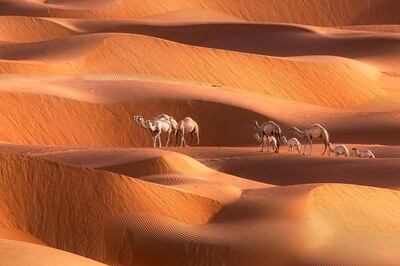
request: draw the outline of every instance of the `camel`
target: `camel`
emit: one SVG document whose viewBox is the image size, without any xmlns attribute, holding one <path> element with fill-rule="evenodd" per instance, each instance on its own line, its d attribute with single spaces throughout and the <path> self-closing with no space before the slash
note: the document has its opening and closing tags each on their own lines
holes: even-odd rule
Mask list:
<svg viewBox="0 0 400 266">
<path fill-rule="evenodd" d="M 288 151 L 291 152 L 292 152 L 295 146 L 299 154 L 301 153 L 300 149 L 301 145 L 298 139 L 296 138 L 292 138 L 288 140 L 287 139 L 285 136 L 282 136 L 281 138 L 284 144 L 288 146 Z"/>
<path fill-rule="evenodd" d="M 181 137 L 181 142 L 180 146 L 182 147 L 186 147 L 185 134 L 191 134 L 191 139 L 190 144 L 192 143 L 193 139 L 193 135 L 196 135 L 197 139 L 197 144 L 199 144 L 199 127 L 196 121 L 194 120 L 190 117 L 186 117 L 178 123 L 178 132 L 177 136 L 178 138 L 180 133 Z"/>
<path fill-rule="evenodd" d="M 258 123 L 258 121 L 254 121 L 254 127 L 258 132 L 256 133 L 262 133 L 262 135 L 265 135 L 270 137 L 272 136 L 276 138 L 277 142 L 277 148 L 275 151 L 277 154 L 279 151 L 280 147 L 281 129 L 278 124 L 277 124 L 273 121 L 269 121 L 265 122 L 260 126 Z"/>
<path fill-rule="evenodd" d="M 266 146 L 267 148 L 268 153 L 270 149 L 270 145 L 273 149 L 273 151 L 276 151 L 277 147 L 277 142 L 276 138 L 272 136 L 268 137 L 267 135 L 263 135 L 263 137 L 262 139 L 258 133 L 255 133 L 253 134 L 256 139 L 260 144 L 261 149 L 260 152 L 264 152 L 263 151 Z"/>
<path fill-rule="evenodd" d="M 327 149 L 329 142 L 329 136 L 328 132 L 324 127 L 319 124 L 314 124 L 308 127 L 303 131 L 300 130 L 294 126 L 290 127 L 288 131 L 289 133 L 293 133 L 299 137 L 304 138 L 306 139 L 306 143 L 304 145 L 304 150 L 303 155 L 306 151 L 306 146 L 308 142 L 310 146 L 310 156 L 312 153 L 312 140 L 315 139 L 323 139 L 325 146 L 323 154 L 322 152 L 322 156 L 324 155 Z"/>
<path fill-rule="evenodd" d="M 354 150 L 357 157 L 364 158 L 375 158 L 375 156 L 372 152 L 372 151 L 368 149 L 364 150 L 359 150 L 356 148 L 352 148 L 352 150 Z"/>
<path fill-rule="evenodd" d="M 153 140 L 153 146 L 156 147 L 157 145 L 157 139 L 159 142 L 159 147 L 162 147 L 161 138 L 161 133 L 168 133 L 168 139 L 166 145 L 168 147 L 170 140 L 171 133 L 173 132 L 173 128 L 171 123 L 170 121 L 165 119 L 164 119 L 161 114 L 160 116 L 145 121 L 143 117 L 141 116 L 134 116 L 134 121 L 138 124 L 144 128 L 149 130 L 152 136 Z"/>
<path fill-rule="evenodd" d="M 329 148 L 329 152 L 331 152 L 335 154 L 335 156 L 342 155 L 346 156 L 344 157 L 349 157 L 349 152 L 348 148 L 344 145 L 342 144 L 337 146 L 333 148 L 332 144 L 330 143 L 328 144 Z M 330 156 L 330 153 L 329 154 Z"/>
</svg>

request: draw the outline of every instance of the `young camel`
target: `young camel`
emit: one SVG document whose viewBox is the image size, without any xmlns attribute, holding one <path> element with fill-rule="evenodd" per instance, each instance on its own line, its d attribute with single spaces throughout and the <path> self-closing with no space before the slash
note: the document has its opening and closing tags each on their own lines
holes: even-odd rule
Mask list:
<svg viewBox="0 0 400 266">
<path fill-rule="evenodd" d="M 134 116 L 134 121 L 138 124 L 144 128 L 149 130 L 152 136 L 153 140 L 153 146 L 156 147 L 157 145 L 157 139 L 159 142 L 159 147 L 162 147 L 161 138 L 161 133 L 168 133 L 168 139 L 166 145 L 168 147 L 170 141 L 170 137 L 173 130 L 173 128 L 170 121 L 162 118 L 153 118 L 145 121 L 143 117 L 141 116 Z"/>
<path fill-rule="evenodd" d="M 290 127 L 288 131 L 289 133 L 293 133 L 299 137 L 301 138 L 305 138 L 306 139 L 306 143 L 304 145 L 304 150 L 303 155 L 306 151 L 306 146 L 308 142 L 310 146 L 310 156 L 312 153 L 312 140 L 315 139 L 323 139 L 325 146 L 323 154 L 322 152 L 322 156 L 324 155 L 327 149 L 329 142 L 329 135 L 327 130 L 319 124 L 313 124 L 307 128 L 303 131 L 300 130 L 294 126 Z"/>
<path fill-rule="evenodd" d="M 254 127 L 258 132 L 256 133 L 262 133 L 260 134 L 265 135 L 270 137 L 272 136 L 276 138 L 277 142 L 277 148 L 275 151 L 277 154 L 279 151 L 280 147 L 281 129 L 278 124 L 277 124 L 273 121 L 269 121 L 265 122 L 260 126 L 258 123 L 258 121 L 254 121 Z"/>
<path fill-rule="evenodd" d="M 357 157 L 364 158 L 375 158 L 375 156 L 372 152 L 372 151 L 368 149 L 364 150 L 359 150 L 356 148 L 352 148 L 352 150 L 354 150 Z"/>
<path fill-rule="evenodd" d="M 288 146 L 288 151 L 291 152 L 292 152 L 294 147 L 296 148 L 299 154 L 301 153 L 300 149 L 301 145 L 298 139 L 296 138 L 292 138 L 288 140 L 287 139 L 285 136 L 282 136 L 281 138 L 284 144 Z"/>
<path fill-rule="evenodd" d="M 186 147 L 185 134 L 191 134 L 191 139 L 190 144 L 192 143 L 193 139 L 193 135 L 196 135 L 197 139 L 197 144 L 199 144 L 199 127 L 196 121 L 194 120 L 190 117 L 186 117 L 178 123 L 178 132 L 177 136 L 178 138 L 180 133 L 181 137 L 181 142 L 180 146 L 182 147 Z"/>
<path fill-rule="evenodd" d="M 264 152 L 263 151 L 266 146 L 267 148 L 268 153 L 270 149 L 270 145 L 272 147 L 273 151 L 276 151 L 277 147 L 277 142 L 276 138 L 272 136 L 270 137 L 263 135 L 263 138 L 260 137 L 258 133 L 255 133 L 253 134 L 256 139 L 260 144 L 261 149 L 260 152 Z"/>
<path fill-rule="evenodd" d="M 329 151 L 335 154 L 335 156 L 344 155 L 345 157 L 349 157 L 349 152 L 348 148 L 344 145 L 343 144 L 339 145 L 334 148 L 333 147 L 331 143 L 328 144 L 329 148 Z M 330 153 L 329 154 L 330 156 Z"/>
</svg>

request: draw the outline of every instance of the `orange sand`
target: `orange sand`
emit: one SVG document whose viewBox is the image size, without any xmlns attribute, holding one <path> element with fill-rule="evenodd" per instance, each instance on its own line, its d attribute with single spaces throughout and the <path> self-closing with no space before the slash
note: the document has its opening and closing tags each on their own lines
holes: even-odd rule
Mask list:
<svg viewBox="0 0 400 266">
<path fill-rule="evenodd" d="M 400 260 L 400 184 L 398 177 L 400 166 L 400 72 L 399 4 L 397 0 L 236 0 L 181 0 L 159 1 L 119 0 L 0 0 L 0 265 L 161 265 L 397 265 Z M 302 128 L 317 122 L 326 127 L 334 144 L 345 143 L 348 147 L 370 148 L 377 157 L 373 160 L 350 157 L 321 157 L 322 146 L 316 139 L 312 156 L 288 152 L 284 145 L 279 153 L 260 153 L 252 134 L 254 120 L 262 121 L 273 120 L 280 124 L 284 135 L 289 137 L 287 130 L 292 124 Z M 153 149 L 149 133 L 132 122 L 133 115 L 153 116 L 162 113 L 170 114 L 179 120 L 189 115 L 198 122 L 200 129 L 200 147 Z"/>
</svg>

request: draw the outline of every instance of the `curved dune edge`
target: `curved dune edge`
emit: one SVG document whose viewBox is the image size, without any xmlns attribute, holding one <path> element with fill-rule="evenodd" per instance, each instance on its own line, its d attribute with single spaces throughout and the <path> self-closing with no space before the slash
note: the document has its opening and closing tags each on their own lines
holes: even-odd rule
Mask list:
<svg viewBox="0 0 400 266">
<path fill-rule="evenodd" d="M 335 56 L 358 60 L 367 64 L 383 72 L 395 72 L 398 68 L 398 63 L 393 57 L 399 57 L 400 38 L 398 34 L 368 31 L 364 32 L 350 30 L 292 24 L 264 23 L 252 23 L 237 21 L 206 21 L 186 22 L 181 20 L 169 21 L 145 20 L 141 19 L 131 20 L 100 20 L 48 18 L 14 17 L 0 17 L 0 21 L 4 22 L 0 28 L 0 40 L 7 41 L 18 41 L 25 40 L 29 42 L 64 38 L 73 35 L 93 33 L 125 33 L 145 35 L 191 45 L 279 57 L 302 57 L 307 56 L 308 61 L 325 62 L 340 61 L 326 56 Z M 6 51 L 3 55 L 3 59 L 13 59 L 12 55 Z M 16 34 L 15 27 L 20 28 L 23 34 Z M 56 42 L 49 49 L 55 49 Z M 35 44 L 28 47 L 35 50 Z M 24 57 L 14 57 L 20 61 Z M 43 46 L 41 50 L 46 49 L 47 45 Z"/>
<path fill-rule="evenodd" d="M 96 19 L 101 18 L 135 18 L 151 16 L 175 10 L 190 9 L 201 9 L 215 11 L 247 20 L 254 21 L 283 22 L 316 25 L 332 26 L 374 24 L 399 24 L 399 7 L 396 1 L 390 0 L 377 1 L 373 0 L 336 0 L 308 1 L 307 3 L 285 0 L 280 1 L 272 0 L 241 0 L 233 2 L 229 0 L 204 0 L 200 1 L 192 0 L 161 2 L 149 2 L 125 0 L 107 1 L 107 5 L 102 1 L 78 1 L 74 0 L 68 1 L 52 1 L 47 4 L 38 2 L 16 2 L 12 0 L 5 0 L 0 15 L 15 15 L 84 18 Z"/>
<path fill-rule="evenodd" d="M 26 157 L 21 155 L 1 153 L 0 185 L 0 208 L 2 215 L 0 222 L 0 226 L 4 228 L 17 228 L 29 232 L 53 247 L 58 248 L 100 261 L 104 261 L 104 227 L 114 216 L 138 212 L 157 213 L 189 223 L 199 224 L 206 223 L 214 214 L 220 210 L 220 204 L 213 200 L 185 193 L 163 186 L 99 170 L 75 167 L 37 158 Z"/>
<path fill-rule="evenodd" d="M 262 93 L 283 99 L 288 99 L 328 107 L 351 107 L 374 99 L 385 94 L 376 82 L 366 76 L 363 69 L 359 69 L 356 64 L 349 64 L 342 62 L 304 62 L 274 58 L 250 54 L 190 46 L 145 36 L 113 34 L 90 34 L 63 39 L 29 44 L 17 45 L 0 52 L 0 58 L 8 60 L 0 60 L 0 72 L 4 74 L 47 75 L 124 74 L 149 75 L 193 81 L 201 81 L 222 86 L 239 88 L 243 91 Z M 290 80 L 285 73 L 291 73 Z M 153 52 L 147 53 L 150 48 Z M 305 82 L 304 77 L 309 77 Z"/>
<path fill-rule="evenodd" d="M 269 187 L 270 185 L 236 177 L 219 172 L 209 168 L 195 160 L 185 155 L 179 153 L 150 148 L 150 149 L 105 148 L 83 147 L 50 147 L 4 144 L 0 146 L 0 152 L 17 152 L 29 156 L 42 158 L 71 165 L 103 170 L 166 186 L 172 187 L 177 190 L 200 196 L 214 200 L 222 206 L 229 204 L 235 201 L 240 197 L 243 190 Z"/>
<path fill-rule="evenodd" d="M 240 22 L 245 20 L 234 16 L 223 13 L 218 11 L 199 9 L 182 9 L 178 10 L 170 11 L 154 15 L 143 17 L 141 19 L 151 20 L 158 21 L 170 21 L 174 23 L 179 22 L 208 22 L 213 21 L 217 22 L 230 21 L 236 21 Z"/>
<path fill-rule="evenodd" d="M 101 263 L 73 254 L 63 251 L 39 245 L 24 242 L 9 240 L 0 239 L 0 264 L 5 265 L 49 265 L 72 266 L 80 265 L 85 266 L 95 266 L 106 265 Z"/>
<path fill-rule="evenodd" d="M 32 17 L 0 16 L 0 41 L 17 42 L 34 42 L 52 39 L 64 38 L 70 36 L 77 34 L 77 32 L 57 23 L 41 18 Z"/>
<path fill-rule="evenodd" d="M 36 237 L 29 233 L 21 230 L 16 229 L 4 228 L 0 228 L 0 239 L 4 239 L 16 241 L 26 242 L 41 245 L 46 246 L 48 245 Z"/>
<path fill-rule="evenodd" d="M 314 184 L 272 188 L 245 192 L 244 197 L 220 212 L 211 223 L 199 226 L 191 226 L 165 217 L 146 214 L 118 217 L 107 229 L 108 248 L 107 255 L 107 263 L 116 262 L 132 265 L 138 261 L 147 265 L 159 265 L 161 261 L 165 263 L 184 263 L 212 261 L 211 265 L 219 265 L 223 262 L 233 265 L 241 265 L 245 262 L 252 265 L 263 265 L 267 259 L 278 264 L 310 264 L 315 265 L 335 263 L 342 264 L 364 262 L 368 264 L 394 264 L 399 260 L 398 245 L 400 240 L 396 233 L 400 230 L 398 223 L 400 192 L 390 190 L 361 186 L 332 184 L 324 185 Z M 184 250 L 191 255 L 183 257 L 176 255 Z M 371 198 L 375 201 L 372 208 L 367 207 Z M 155 253 L 160 256 L 150 256 Z M 375 243 L 379 243 L 377 249 Z M 256 206 L 258 211 L 254 212 Z"/>
</svg>

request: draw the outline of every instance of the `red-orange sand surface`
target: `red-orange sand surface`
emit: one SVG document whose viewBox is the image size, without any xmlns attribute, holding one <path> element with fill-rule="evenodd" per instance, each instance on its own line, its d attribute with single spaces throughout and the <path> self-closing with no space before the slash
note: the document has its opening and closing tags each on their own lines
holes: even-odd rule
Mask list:
<svg viewBox="0 0 400 266">
<path fill-rule="evenodd" d="M 0 0 L 0 265 L 345 265 L 400 265 L 400 4 L 397 0 L 103 0 Z M 350 148 L 371 149 L 376 159 L 360 159 L 351 150 L 350 157 L 321 156 L 324 147 L 316 139 L 312 156 L 290 152 L 282 145 L 280 153 L 260 152 L 254 137 L 254 121 L 277 121 L 288 138 L 288 128 L 293 125 L 302 128 L 318 122 L 327 128 L 333 145 L 344 144 Z M 200 145 L 183 148 L 152 148 L 151 134 L 132 121 L 134 115 L 149 117 L 165 113 L 179 120 L 189 116 L 196 120 L 200 129 Z"/>
</svg>

